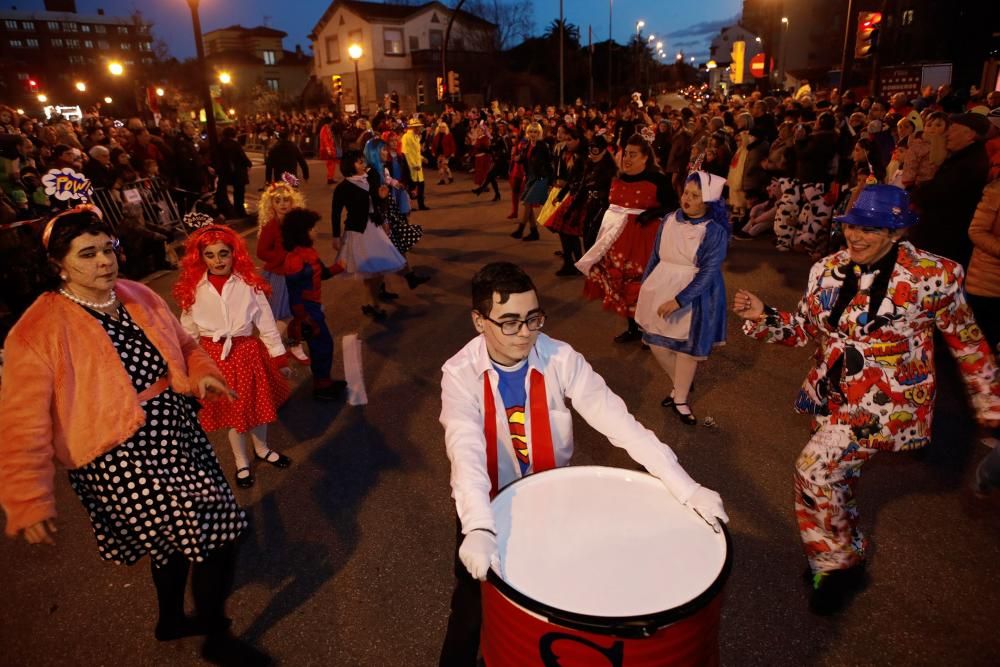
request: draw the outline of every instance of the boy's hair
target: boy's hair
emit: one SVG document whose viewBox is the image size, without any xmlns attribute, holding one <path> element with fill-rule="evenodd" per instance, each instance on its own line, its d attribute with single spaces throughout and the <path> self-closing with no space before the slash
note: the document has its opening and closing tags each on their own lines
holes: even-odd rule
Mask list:
<svg viewBox="0 0 1000 667">
<path fill-rule="evenodd" d="M 345 178 L 358 174 L 355 165 L 358 159 L 364 159 L 364 156 L 361 151 L 352 149 L 344 152 L 341 159 L 340 164 L 342 174 Z"/>
<path fill-rule="evenodd" d="M 298 247 L 310 247 L 314 244 L 308 233 L 321 218 L 320 214 L 310 209 L 298 207 L 290 210 L 285 216 L 281 228 L 283 246 L 288 252 Z"/>
<path fill-rule="evenodd" d="M 499 303 L 503 304 L 507 302 L 511 294 L 533 291 L 538 293 L 530 277 L 518 265 L 508 262 L 494 262 L 486 265 L 479 270 L 472 279 L 471 292 L 473 309 L 488 318 L 493 306 L 493 293 L 499 294 Z"/>
</svg>

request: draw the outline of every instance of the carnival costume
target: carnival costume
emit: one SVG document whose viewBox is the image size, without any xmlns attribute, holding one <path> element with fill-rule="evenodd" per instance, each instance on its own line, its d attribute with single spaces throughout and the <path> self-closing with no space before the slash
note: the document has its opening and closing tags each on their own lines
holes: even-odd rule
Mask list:
<svg viewBox="0 0 1000 667">
<path fill-rule="evenodd" d="M 269 303 L 275 320 L 289 320 L 292 316 L 289 304 L 287 287 L 281 269 L 285 253 L 281 238 L 281 222 L 274 213 L 273 204 L 274 197 L 286 197 L 291 200 L 293 207 L 305 207 L 305 200 L 292 183 L 298 182 L 293 178 L 270 184 L 261 197 L 258 209 L 259 228 L 256 252 L 259 259 L 265 261 L 261 274 L 270 283 Z"/>
</svg>

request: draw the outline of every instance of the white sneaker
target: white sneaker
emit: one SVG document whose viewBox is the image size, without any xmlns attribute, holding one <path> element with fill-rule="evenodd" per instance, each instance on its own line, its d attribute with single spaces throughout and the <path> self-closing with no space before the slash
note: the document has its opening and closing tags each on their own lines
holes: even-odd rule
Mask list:
<svg viewBox="0 0 1000 667">
<path fill-rule="evenodd" d="M 289 347 L 289 353 L 298 361 L 303 364 L 307 364 L 310 363 L 310 358 L 306 353 L 301 343 Z"/>
</svg>

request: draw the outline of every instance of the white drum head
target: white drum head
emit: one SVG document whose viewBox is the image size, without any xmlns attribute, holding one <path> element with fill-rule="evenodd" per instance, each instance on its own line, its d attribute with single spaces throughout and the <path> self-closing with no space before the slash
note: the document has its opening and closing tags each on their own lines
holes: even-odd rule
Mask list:
<svg viewBox="0 0 1000 667">
<path fill-rule="evenodd" d="M 504 489 L 493 501 L 501 563 L 500 577 L 518 592 L 544 605 L 572 613 L 606 617 L 648 616 L 684 605 L 708 590 L 718 579 L 727 559 L 725 534 L 717 533 L 691 510 L 679 504 L 659 480 L 643 472 L 595 466 L 566 467 L 529 476 Z"/>
</svg>

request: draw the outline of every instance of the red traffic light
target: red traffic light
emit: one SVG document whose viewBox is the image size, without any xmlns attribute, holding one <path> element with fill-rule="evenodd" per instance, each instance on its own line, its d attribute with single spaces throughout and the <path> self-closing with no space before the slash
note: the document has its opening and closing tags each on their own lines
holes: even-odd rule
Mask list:
<svg viewBox="0 0 1000 667">
<path fill-rule="evenodd" d="M 28 82 L 30 87 L 32 88 L 36 88 L 37 86 L 38 85 L 36 80 L 32 79 L 31 78 Z"/>
</svg>

